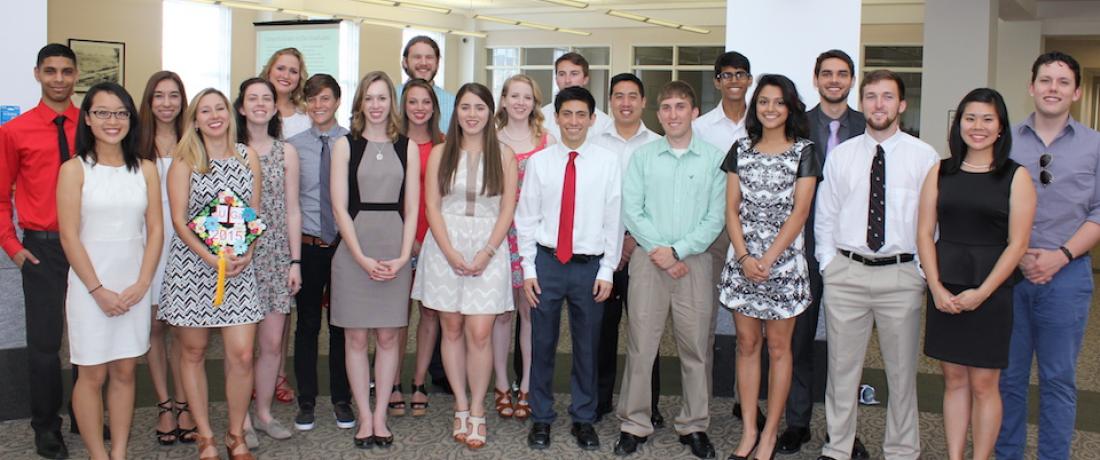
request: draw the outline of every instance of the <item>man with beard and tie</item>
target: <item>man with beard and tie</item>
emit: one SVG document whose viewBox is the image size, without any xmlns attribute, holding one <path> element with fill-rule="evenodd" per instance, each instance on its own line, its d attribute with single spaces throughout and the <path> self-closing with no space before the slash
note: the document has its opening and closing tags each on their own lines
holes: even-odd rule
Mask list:
<svg viewBox="0 0 1100 460">
<path fill-rule="evenodd" d="M 863 134 L 866 122 L 862 113 L 849 107 L 847 101 L 854 79 L 854 64 L 850 56 L 842 50 L 833 49 L 820 54 L 815 61 L 813 82 L 820 95 L 820 103 L 806 113 L 810 122 L 810 138 L 813 142 L 819 161 L 823 163 L 834 147 L 851 138 Z M 807 256 L 812 301 L 807 310 L 797 317 L 792 339 L 793 375 L 785 416 L 787 427 L 780 437 L 777 446 L 777 451 L 784 454 L 796 453 L 811 437 L 809 428 L 815 396 L 812 391 L 814 387 L 813 376 L 815 338 L 819 323 L 821 299 L 823 284 L 816 258 Z M 814 254 L 813 211 L 804 227 L 805 254 Z M 867 459 L 869 454 L 857 436 L 854 443 L 852 459 Z"/>
<path fill-rule="evenodd" d="M 884 457 L 891 460 L 912 460 L 920 457 L 916 379 L 919 332 L 926 283 L 915 259 L 917 211 L 921 188 L 927 175 L 941 158 L 931 146 L 900 130 L 899 116 L 906 108 L 904 83 L 896 73 L 879 69 L 866 75 L 860 86 L 860 100 L 866 119 L 865 133 L 836 146 L 825 160 L 824 179 L 818 191 L 814 226 L 817 256 L 824 283 L 824 307 L 829 340 L 826 409 L 828 439 L 818 460 L 847 460 L 852 457 L 857 421 L 857 394 L 867 346 L 873 327 L 877 327 L 890 393 L 884 442 Z"/>
</svg>

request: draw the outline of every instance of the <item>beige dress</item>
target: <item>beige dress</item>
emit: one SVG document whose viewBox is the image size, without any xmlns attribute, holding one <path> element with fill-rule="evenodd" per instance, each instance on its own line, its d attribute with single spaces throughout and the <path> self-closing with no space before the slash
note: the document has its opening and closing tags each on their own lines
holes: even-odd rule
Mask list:
<svg viewBox="0 0 1100 460">
<path fill-rule="evenodd" d="M 404 162 L 398 156 L 393 143 L 366 143 L 365 149 L 356 151 L 354 142 L 348 171 L 355 171 L 356 184 L 349 183 L 349 205 L 359 245 L 364 255 L 379 261 L 399 258 L 402 244 L 403 219 L 400 213 L 405 175 Z M 330 320 L 333 325 L 345 328 L 366 328 L 403 327 L 408 325 L 408 303 L 412 276 L 409 264 L 405 264 L 394 279 L 382 282 L 372 280 L 367 273 L 353 258 L 346 244 L 339 244 L 332 261 L 330 301 Z M 407 141 L 399 140 L 398 144 L 407 145 Z M 358 197 L 353 193 L 358 189 Z"/>
</svg>

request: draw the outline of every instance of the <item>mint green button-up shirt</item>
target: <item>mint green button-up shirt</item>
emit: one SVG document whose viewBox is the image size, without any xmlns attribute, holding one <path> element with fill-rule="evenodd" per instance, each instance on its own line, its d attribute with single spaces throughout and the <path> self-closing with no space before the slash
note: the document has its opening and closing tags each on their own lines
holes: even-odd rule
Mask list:
<svg viewBox="0 0 1100 460">
<path fill-rule="evenodd" d="M 660 247 L 672 247 L 681 258 L 705 252 L 724 227 L 725 209 L 726 176 L 720 167 L 726 153 L 694 135 L 687 152 L 679 156 L 673 153 L 666 137 L 642 146 L 632 156 L 623 181 L 622 207 L 625 226 L 641 247 L 647 251 Z"/>
</svg>

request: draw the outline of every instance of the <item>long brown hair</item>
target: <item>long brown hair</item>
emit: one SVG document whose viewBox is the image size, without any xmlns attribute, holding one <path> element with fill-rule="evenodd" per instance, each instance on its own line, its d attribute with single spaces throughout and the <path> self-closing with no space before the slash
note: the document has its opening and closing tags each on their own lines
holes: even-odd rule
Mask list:
<svg viewBox="0 0 1100 460">
<path fill-rule="evenodd" d="M 360 82 L 353 99 L 352 106 L 352 119 L 350 131 L 352 138 L 361 138 L 366 128 L 366 116 L 361 109 L 363 100 L 370 85 L 378 81 L 383 81 L 388 89 L 390 105 L 386 132 L 391 141 L 395 141 L 400 131 L 400 117 L 396 105 L 396 93 L 392 81 L 384 71 L 372 71 L 364 76 Z"/>
<path fill-rule="evenodd" d="M 490 88 L 478 83 L 466 83 L 459 90 L 456 96 L 456 102 L 451 124 L 446 135 L 438 172 L 440 192 L 444 196 L 450 191 L 462 152 L 461 144 L 462 128 L 458 120 L 458 113 L 459 103 L 465 94 L 472 93 L 488 106 L 488 112 L 492 114 L 495 110 L 493 98 Z M 483 150 L 482 157 L 484 162 L 483 179 L 481 194 L 487 196 L 502 195 L 504 186 L 504 175 L 500 145 L 492 125 L 492 119 L 490 114 L 482 133 Z"/>
<path fill-rule="evenodd" d="M 428 121 L 430 138 L 433 145 L 438 143 L 444 136 L 439 126 L 439 122 L 441 115 L 438 98 L 431 84 L 425 80 L 417 78 L 406 81 L 399 103 L 401 116 L 400 132 L 407 137 L 410 126 L 410 120 L 406 113 L 407 98 L 411 88 L 422 88 L 429 94 L 433 107 L 432 114 Z"/>
<path fill-rule="evenodd" d="M 155 162 L 158 155 L 155 139 L 157 121 L 152 106 L 156 86 L 162 81 L 171 80 L 175 82 L 179 89 L 181 101 L 180 110 L 173 122 L 176 133 L 176 141 L 179 142 L 183 135 L 184 115 L 188 108 L 188 101 L 182 80 L 175 72 L 163 70 L 155 73 L 150 77 L 144 90 L 139 111 L 139 118 L 140 134 L 138 144 L 138 153 L 141 158 Z"/>
<path fill-rule="evenodd" d="M 304 89 L 305 83 L 308 78 L 304 56 L 297 48 L 290 47 L 278 50 L 272 54 L 258 76 L 268 81 L 270 72 L 278 58 L 283 55 L 292 55 L 299 61 L 299 80 L 297 85 L 291 92 L 289 96 L 291 101 L 301 113 L 305 111 L 305 102 Z"/>
<path fill-rule="evenodd" d="M 535 139 L 536 146 L 544 133 L 543 122 L 544 124 L 544 117 L 540 109 L 543 104 L 543 97 L 537 83 L 531 78 L 524 74 L 516 74 L 509 78 L 504 82 L 500 98 L 500 105 L 495 114 L 495 122 L 497 130 L 505 128 L 509 120 L 508 114 L 505 108 L 505 99 L 509 93 L 510 85 L 516 82 L 527 84 L 532 90 L 532 110 L 528 117 L 528 125 Z"/>
</svg>

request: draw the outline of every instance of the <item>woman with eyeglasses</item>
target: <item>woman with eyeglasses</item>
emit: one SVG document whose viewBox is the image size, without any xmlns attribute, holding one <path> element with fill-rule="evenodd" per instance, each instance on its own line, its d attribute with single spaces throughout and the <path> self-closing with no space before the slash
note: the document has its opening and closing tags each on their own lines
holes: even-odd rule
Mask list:
<svg viewBox="0 0 1100 460">
<path fill-rule="evenodd" d="M 72 395 L 73 408 L 89 458 L 96 459 L 125 459 L 135 399 L 134 375 L 137 358 L 149 350 L 151 304 L 149 291 L 160 254 L 163 237 L 159 181 L 156 165 L 138 155 L 137 110 L 130 95 L 116 83 L 101 83 L 92 87 L 83 100 L 76 132 L 76 155 L 61 166 L 58 181 L 58 219 L 62 246 L 70 265 L 65 307 L 71 362 L 81 370 Z M 106 405 L 110 412 L 111 451 L 108 455 L 102 432 L 104 410 L 102 387 L 109 378 Z"/>
<path fill-rule="evenodd" d="M 945 384 L 943 407 L 948 457 L 953 460 L 964 459 L 968 428 L 972 426 L 973 459 L 991 458 L 1000 427 L 1002 408 L 999 390 L 1000 370 L 1007 367 L 1013 319 L 1013 286 L 1019 277 L 1017 266 L 1027 249 L 1037 198 L 1028 170 L 1009 158 L 1012 140 L 1006 106 L 1000 94 L 988 87 L 970 91 L 959 103 L 949 136 L 950 156 L 929 172 L 922 189 L 919 206 L 917 244 L 931 299 L 927 304 L 925 354 L 941 361 Z"/>
</svg>

